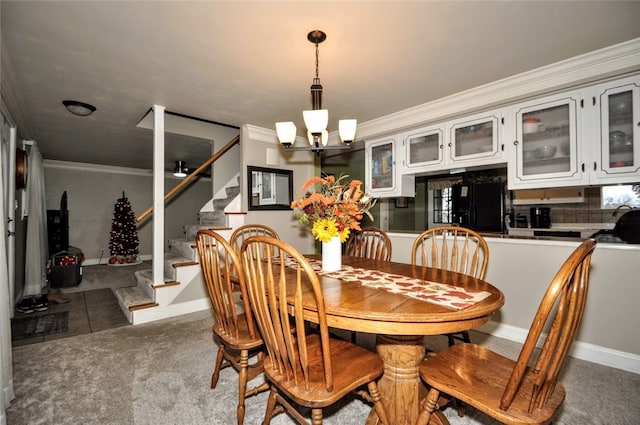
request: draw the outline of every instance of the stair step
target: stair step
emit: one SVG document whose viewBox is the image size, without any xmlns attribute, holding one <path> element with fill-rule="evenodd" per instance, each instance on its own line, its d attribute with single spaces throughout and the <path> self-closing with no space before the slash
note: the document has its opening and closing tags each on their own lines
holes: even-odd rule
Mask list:
<svg viewBox="0 0 640 425">
<path fill-rule="evenodd" d="M 207 225 L 223 227 L 226 226 L 226 216 L 222 207 L 218 210 L 214 211 L 201 211 L 199 214 L 199 221 L 201 225 Z M 214 206 L 216 203 L 214 200 Z"/>
<path fill-rule="evenodd" d="M 198 261 L 198 257 L 195 243 L 195 239 L 171 239 L 169 244 L 170 246 L 170 251 L 169 255 L 178 258 L 182 258 L 186 261 Z"/>
<path fill-rule="evenodd" d="M 157 304 L 148 295 L 140 285 L 135 286 L 119 288 L 113 290 L 122 305 L 131 311 L 137 309 L 150 307 Z"/>
<path fill-rule="evenodd" d="M 155 284 L 151 285 L 154 289 L 157 289 L 167 287 L 180 285 L 180 282 L 176 281 L 166 281 L 163 283 L 159 284 Z"/>
<path fill-rule="evenodd" d="M 232 228 L 227 226 L 220 226 L 204 225 L 201 224 L 197 225 L 193 225 L 185 226 L 185 240 L 195 241 L 195 237 L 198 231 L 203 230 L 210 230 L 218 232 L 227 231 L 233 230 Z"/>
</svg>

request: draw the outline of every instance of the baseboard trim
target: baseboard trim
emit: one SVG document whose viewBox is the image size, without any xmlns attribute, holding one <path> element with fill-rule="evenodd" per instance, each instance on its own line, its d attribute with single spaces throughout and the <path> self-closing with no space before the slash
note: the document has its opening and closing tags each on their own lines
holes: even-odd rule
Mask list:
<svg viewBox="0 0 640 425">
<path fill-rule="evenodd" d="M 97 265 L 107 265 L 108 263 L 108 258 L 110 257 L 103 257 L 101 258 L 86 259 L 82 262 L 82 266 Z M 152 255 L 138 255 L 139 259 L 143 261 L 148 261 L 152 259 Z"/>
<path fill-rule="evenodd" d="M 579 341 L 576 341 L 572 350 L 569 356 L 579 359 L 602 365 L 619 369 L 638 374 L 640 374 L 640 356 L 633 354 L 596 345 Z M 503 324 L 492 321 L 474 330 L 523 344 L 529 330 L 527 329 Z"/>
<path fill-rule="evenodd" d="M 203 298 L 187 302 L 177 304 L 173 304 L 135 311 L 133 317 L 133 325 L 136 325 L 173 317 L 195 312 L 209 309 L 211 308 L 211 304 L 208 298 Z"/>
</svg>

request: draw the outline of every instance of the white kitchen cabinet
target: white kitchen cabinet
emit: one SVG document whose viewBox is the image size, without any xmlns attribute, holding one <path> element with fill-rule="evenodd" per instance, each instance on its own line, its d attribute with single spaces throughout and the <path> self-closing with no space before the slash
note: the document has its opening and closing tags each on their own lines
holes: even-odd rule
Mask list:
<svg viewBox="0 0 640 425">
<path fill-rule="evenodd" d="M 515 118 L 515 137 L 508 164 L 508 186 L 510 190 L 519 189 L 581 185 L 588 184 L 589 176 L 585 169 L 585 164 L 582 158 L 583 148 L 580 143 L 583 134 L 582 107 L 583 91 L 573 91 L 517 104 L 512 109 L 512 114 Z"/>
<path fill-rule="evenodd" d="M 594 86 L 591 102 L 595 110 L 593 123 L 598 127 L 591 132 L 595 137 L 593 143 L 592 156 L 589 161 L 592 184 L 621 183 L 636 183 L 640 178 L 640 76 L 634 76 L 629 78 L 622 79 Z"/>
<path fill-rule="evenodd" d="M 451 121 L 447 125 L 448 133 L 447 160 L 450 164 L 470 166 L 486 165 L 504 161 L 501 126 L 503 122 L 503 110 L 499 109 Z"/>
<path fill-rule="evenodd" d="M 512 193 L 512 204 L 515 205 L 552 204 L 567 203 L 580 203 L 584 202 L 584 187 L 567 187 L 565 188 L 528 189 L 520 190 L 514 190 Z"/>
<path fill-rule="evenodd" d="M 365 142 L 365 183 L 366 191 L 371 195 L 375 197 L 415 197 L 415 175 L 402 174 L 402 168 L 401 159 L 399 162 L 402 141 L 398 141 L 396 137 L 393 136 Z"/>
<path fill-rule="evenodd" d="M 508 185 L 510 190 L 519 189 L 575 186 L 605 184 L 635 183 L 640 180 L 640 74 L 595 85 L 578 90 L 551 96 L 515 105 L 512 113 L 516 120 L 514 148 L 510 154 L 508 165 Z"/>
<path fill-rule="evenodd" d="M 411 172 L 428 172 L 435 171 L 440 172 L 450 168 L 483 166 L 506 161 L 504 154 L 504 146 L 502 142 L 502 110 L 500 109 L 449 121 L 445 123 L 405 133 L 403 137 L 406 155 L 405 160 L 406 168 Z"/>
<path fill-rule="evenodd" d="M 406 133 L 403 137 L 406 157 L 405 158 L 407 169 L 413 172 L 427 170 L 433 168 L 441 169 L 445 166 L 444 141 L 444 125 L 441 124 Z"/>
</svg>

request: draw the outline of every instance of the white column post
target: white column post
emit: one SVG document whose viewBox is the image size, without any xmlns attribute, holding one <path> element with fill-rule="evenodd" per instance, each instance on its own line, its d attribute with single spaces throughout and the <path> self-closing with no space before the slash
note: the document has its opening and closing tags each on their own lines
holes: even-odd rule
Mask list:
<svg viewBox="0 0 640 425">
<path fill-rule="evenodd" d="M 154 284 L 164 283 L 164 176 L 164 156 L 165 116 L 164 118 L 165 106 L 153 105 L 154 116 L 153 137 L 153 211 L 153 243 L 152 278 Z"/>
</svg>

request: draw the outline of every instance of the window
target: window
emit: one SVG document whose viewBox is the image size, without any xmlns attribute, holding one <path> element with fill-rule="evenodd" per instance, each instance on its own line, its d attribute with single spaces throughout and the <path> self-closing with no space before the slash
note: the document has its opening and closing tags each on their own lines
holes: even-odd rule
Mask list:
<svg viewBox="0 0 640 425">
<path fill-rule="evenodd" d="M 452 214 L 452 205 L 453 185 L 462 181 L 462 177 L 458 176 L 457 177 L 437 178 L 429 179 L 428 184 L 428 188 L 431 192 L 430 197 L 430 207 L 431 217 L 430 224 L 435 226 L 451 224 L 453 219 Z"/>
<path fill-rule="evenodd" d="M 452 187 L 440 189 L 435 189 L 433 195 L 433 211 L 434 223 L 441 224 L 450 224 L 452 219 L 451 201 L 452 193 Z"/>
<path fill-rule="evenodd" d="M 631 207 L 640 207 L 640 185 L 627 185 L 605 186 L 601 187 L 601 209 L 613 209 L 623 205 L 627 205 Z"/>
</svg>

